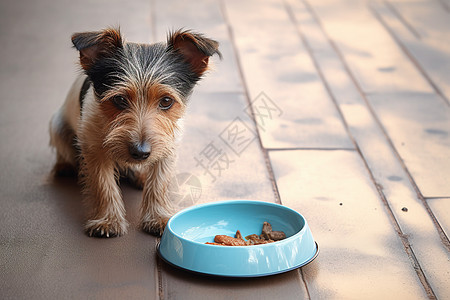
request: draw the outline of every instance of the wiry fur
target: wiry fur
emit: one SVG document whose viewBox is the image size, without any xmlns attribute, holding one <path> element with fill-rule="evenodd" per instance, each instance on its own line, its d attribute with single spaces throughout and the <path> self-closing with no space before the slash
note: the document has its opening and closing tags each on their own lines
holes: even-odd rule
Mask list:
<svg viewBox="0 0 450 300">
<path fill-rule="evenodd" d="M 85 226 L 88 235 L 103 237 L 119 236 L 127 232 L 128 223 L 120 189 L 117 183 L 120 176 L 126 176 L 137 186 L 143 188 L 143 199 L 141 207 L 141 227 L 148 232 L 161 234 L 167 220 L 175 212 L 167 195 L 176 157 L 176 144 L 181 133 L 180 125 L 185 112 L 188 98 L 194 86 L 207 69 L 209 56 L 219 54 L 218 43 L 189 31 L 179 31 L 169 34 L 168 42 L 149 45 L 124 42 L 119 31 L 114 28 L 101 31 L 74 34 L 71 41 L 80 53 L 80 64 L 84 72 L 74 83 L 63 105 L 50 122 L 50 144 L 57 149 L 57 159 L 54 170 L 58 174 L 67 174 L 74 170 L 78 172 L 83 188 L 84 201 L 92 207 L 92 212 Z M 79 100 L 80 90 L 86 76 L 91 84 L 84 97 L 82 107 Z M 168 109 L 164 107 L 165 103 L 172 103 Z"/>
</svg>

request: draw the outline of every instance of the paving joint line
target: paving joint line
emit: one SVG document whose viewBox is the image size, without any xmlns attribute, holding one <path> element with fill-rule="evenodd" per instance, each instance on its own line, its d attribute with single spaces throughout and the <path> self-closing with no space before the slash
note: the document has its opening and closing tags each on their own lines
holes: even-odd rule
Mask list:
<svg viewBox="0 0 450 300">
<path fill-rule="evenodd" d="M 369 10 L 385 29 L 400 48 L 406 56 L 413 64 L 423 77 L 428 83 L 439 97 L 447 106 L 450 106 L 450 101 L 437 85 L 430 77 L 425 70 L 403 42 L 400 39 L 391 28 L 385 21 L 384 19 L 373 6 L 373 4 L 369 4 Z M 396 15 L 389 5 L 385 5 L 394 15 Z"/>
<path fill-rule="evenodd" d="M 156 275 L 157 283 L 156 281 L 157 294 L 157 298 L 160 300 L 164 300 L 164 290 L 162 276 L 162 261 L 158 255 L 157 254 L 156 261 Z M 160 242 L 160 238 L 157 238 L 156 243 L 156 247 L 154 248 L 157 248 Z"/>
<path fill-rule="evenodd" d="M 448 3 L 444 0 L 438 0 L 439 3 L 447 13 L 450 13 L 450 3 Z"/>
<path fill-rule="evenodd" d="M 251 115 L 256 131 L 260 148 L 263 155 L 266 166 L 274 195 L 275 199 L 275 202 L 282 205 L 281 197 L 279 191 L 278 187 L 269 155 L 268 150 L 264 148 L 259 131 L 253 108 L 251 101 L 247 82 L 246 82 L 239 54 L 231 24 L 226 11 L 225 3 L 223 0 L 219 0 L 220 9 L 224 20 L 227 27 L 228 36 L 231 42 L 233 51 L 235 57 L 240 78 L 242 82 L 244 90 L 244 94 L 250 109 Z M 297 277 L 301 283 L 302 282 L 307 294 L 308 300 L 311 300 L 309 289 L 303 272 L 298 270 Z"/>
<path fill-rule="evenodd" d="M 334 147 L 336 148 L 314 147 L 287 147 L 283 148 L 266 148 L 266 150 L 270 152 L 271 151 L 275 152 L 276 151 L 356 151 L 356 149 L 354 148 L 342 148 Z"/>
<path fill-rule="evenodd" d="M 298 276 L 301 281 L 301 283 L 305 286 L 307 295 L 307 299 L 311 300 L 311 297 L 309 289 L 305 278 L 306 276 L 304 275 L 303 268 L 299 268 L 297 269 L 298 273 Z"/>
<path fill-rule="evenodd" d="M 422 38 L 421 36 L 413 27 L 400 13 L 397 8 L 388 1 L 384 1 L 385 6 L 391 11 L 406 28 L 419 40 L 423 39 Z"/>
<path fill-rule="evenodd" d="M 422 203 L 433 222 L 444 246 L 450 252 L 450 241 L 431 209 L 426 201 L 425 196 L 421 193 L 419 188 L 412 176 L 405 163 L 395 147 L 393 142 L 389 137 L 386 130 L 377 116 L 369 102 L 364 95 L 364 93 L 354 78 L 354 81 L 358 86 L 359 89 L 361 89 L 361 93 L 371 112 L 386 138 L 389 144 L 400 163 L 402 167 L 405 171 L 408 178 L 418 198 Z M 396 43 L 402 48 L 404 52 L 413 62 L 419 70 L 419 71 L 424 72 L 418 64 L 413 57 L 411 57 L 401 42 L 397 38 L 393 32 L 391 32 L 390 27 L 385 23 L 383 19 L 373 7 L 370 7 L 370 10 L 375 17 L 383 26 L 390 34 Z M 448 102 L 446 98 L 428 77 L 425 73 L 422 73 L 434 88 L 436 93 L 441 96 L 441 99 Z M 353 75 L 348 67 L 348 71 L 353 78 Z M 339 52 L 339 56 L 345 61 L 343 57 Z M 337 49 L 336 45 L 333 46 Z"/>
<path fill-rule="evenodd" d="M 340 109 L 336 99 L 329 86 L 324 76 L 309 44 L 304 35 L 299 28 L 300 27 L 294 15 L 292 15 L 294 23 L 301 38 L 321 78 L 343 121 L 349 135 L 363 161 L 371 179 L 373 182 L 380 196 L 381 200 L 387 211 L 392 224 L 403 245 L 405 251 L 408 256 L 419 279 L 425 291 L 430 299 L 436 299 L 436 296 L 424 273 L 407 237 L 403 232 L 395 216 L 383 191 L 382 186 L 377 181 L 355 138 L 351 133 L 345 118 Z M 347 74 L 357 89 L 377 124 L 380 128 L 381 125 L 375 115 L 359 85 L 350 70 L 344 58 L 335 44 L 325 31 L 319 18 L 311 6 L 306 0 L 302 0 L 306 8 L 320 28 L 333 50 L 338 56 Z M 381 128 L 384 136 L 388 141 L 388 142 L 392 148 L 392 146 L 383 128 Z"/>
<path fill-rule="evenodd" d="M 431 197 L 424 197 L 425 200 L 429 200 L 440 199 L 449 199 L 450 201 L 450 197 L 448 196 L 433 196 Z"/>
<path fill-rule="evenodd" d="M 279 204 L 283 204 L 282 203 L 277 183 L 275 177 L 273 169 L 267 149 L 263 145 L 256 119 L 249 93 L 248 85 L 245 79 L 244 73 L 242 69 L 242 65 L 235 40 L 233 31 L 228 16 L 226 12 L 225 4 L 223 0 L 219 0 L 220 9 L 224 20 L 226 24 L 227 28 L 228 35 L 232 45 L 233 50 L 237 65 L 238 72 L 243 85 L 244 91 L 244 95 L 247 101 L 248 106 L 250 111 L 251 118 L 255 127 L 255 131 L 258 139 L 258 143 L 264 158 L 265 163 L 272 186 L 272 189 L 274 194 L 275 202 Z"/>
<path fill-rule="evenodd" d="M 450 243 L 448 238 L 433 213 L 431 209 L 426 202 L 424 197 L 421 193 L 417 185 L 407 167 L 403 159 L 398 152 L 384 127 L 375 112 L 372 106 L 366 96 L 366 94 L 363 90 L 353 74 L 344 57 L 340 51 L 338 47 L 330 37 L 326 34 L 320 21 L 315 13 L 312 8 L 306 0 L 302 0 L 311 12 L 327 38 L 331 46 L 340 59 L 344 68 L 360 94 L 371 114 L 384 136 L 387 142 L 397 159 L 405 173 L 411 185 L 415 192 L 417 197 L 422 203 L 433 222 L 435 226 L 443 244 L 446 247 L 447 251 L 450 251 Z"/>
</svg>

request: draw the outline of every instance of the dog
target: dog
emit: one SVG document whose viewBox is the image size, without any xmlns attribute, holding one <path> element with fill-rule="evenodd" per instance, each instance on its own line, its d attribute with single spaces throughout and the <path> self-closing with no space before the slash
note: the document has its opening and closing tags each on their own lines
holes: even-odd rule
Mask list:
<svg viewBox="0 0 450 300">
<path fill-rule="evenodd" d="M 108 28 L 104 30 L 72 34 L 72 43 L 79 52 L 80 74 L 73 84 L 63 105 L 53 116 L 50 122 L 50 145 L 56 149 L 56 162 L 52 171 L 58 176 L 77 174 L 82 187 L 84 201 L 91 206 L 92 212 L 85 225 L 87 235 L 97 237 L 114 237 L 126 234 L 128 225 L 118 180 L 124 176 L 134 185 L 144 190 L 140 211 L 140 226 L 146 232 L 161 236 L 167 221 L 174 213 L 174 208 L 170 201 L 168 191 L 170 182 L 173 177 L 177 144 L 180 139 L 182 124 L 189 98 L 195 85 L 203 77 L 210 64 L 208 59 L 216 53 L 222 59 L 218 42 L 188 30 L 170 31 L 166 42 L 151 44 L 125 42 L 118 28 Z"/>
</svg>

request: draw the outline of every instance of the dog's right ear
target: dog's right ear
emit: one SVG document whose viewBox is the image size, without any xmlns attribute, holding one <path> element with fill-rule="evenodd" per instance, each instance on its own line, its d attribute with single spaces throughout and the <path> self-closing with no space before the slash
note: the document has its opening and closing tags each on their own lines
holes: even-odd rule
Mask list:
<svg viewBox="0 0 450 300">
<path fill-rule="evenodd" d="M 101 31 L 91 32 L 76 33 L 72 35 L 72 42 L 74 46 L 80 53 L 80 64 L 84 70 L 89 70 L 95 62 L 104 57 L 112 56 L 115 52 L 123 47 L 123 41 L 119 29 L 114 29 L 110 28 Z"/>
</svg>

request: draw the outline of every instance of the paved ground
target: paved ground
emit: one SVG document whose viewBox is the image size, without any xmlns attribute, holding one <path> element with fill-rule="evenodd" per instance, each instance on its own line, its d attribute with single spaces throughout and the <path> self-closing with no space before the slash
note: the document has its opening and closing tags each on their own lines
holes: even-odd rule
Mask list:
<svg viewBox="0 0 450 300">
<path fill-rule="evenodd" d="M 0 89 L 2 93 L 0 107 L 0 299 L 13 299 L 391 299 L 450 298 L 449 234 L 450 230 L 450 107 L 450 2 L 446 0 L 353 1 L 349 0 L 191 1 L 68 1 L 0 1 Z M 276 276 L 240 281 L 224 281 L 195 276 L 170 268 L 154 255 L 157 239 L 136 229 L 141 192 L 124 185 L 128 221 L 134 226 L 126 236 L 114 239 L 88 238 L 82 231 L 84 216 L 79 189 L 75 180 L 54 180 L 48 176 L 55 158 L 48 145 L 47 125 L 51 115 L 61 104 L 76 73 L 77 54 L 71 49 L 70 36 L 73 32 L 98 29 L 119 24 L 127 40 L 143 42 L 163 40 L 168 30 L 181 27 L 192 28 L 220 41 L 224 60 L 214 60 L 216 67 L 201 84 L 192 97 L 178 164 L 178 189 L 171 195 L 180 208 L 202 202 L 230 199 L 257 199 L 280 203 L 295 209 L 305 216 L 321 249 L 319 257 L 307 267 Z M 220 151 L 222 160 L 206 161 L 206 151 Z M 229 137 L 234 130 L 242 132 L 239 144 Z"/>
</svg>

